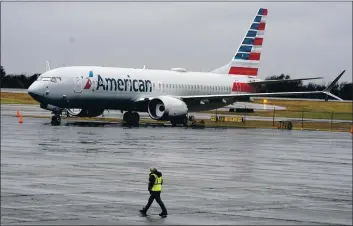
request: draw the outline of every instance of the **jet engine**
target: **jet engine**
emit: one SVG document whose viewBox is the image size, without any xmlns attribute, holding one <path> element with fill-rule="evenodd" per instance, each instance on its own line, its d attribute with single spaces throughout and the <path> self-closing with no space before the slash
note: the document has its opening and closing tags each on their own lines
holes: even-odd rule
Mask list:
<svg viewBox="0 0 353 226">
<path fill-rule="evenodd" d="M 104 109 L 67 109 L 68 113 L 73 116 L 80 117 L 96 117 L 100 115 L 104 112 Z"/>
<path fill-rule="evenodd" d="M 158 97 L 153 99 L 149 101 L 148 106 L 148 112 L 150 117 L 155 120 L 172 120 L 173 118 L 177 118 L 184 117 L 188 113 L 188 109 L 186 103 L 181 100 L 173 97 L 165 96 L 161 96 L 163 97 Z"/>
</svg>

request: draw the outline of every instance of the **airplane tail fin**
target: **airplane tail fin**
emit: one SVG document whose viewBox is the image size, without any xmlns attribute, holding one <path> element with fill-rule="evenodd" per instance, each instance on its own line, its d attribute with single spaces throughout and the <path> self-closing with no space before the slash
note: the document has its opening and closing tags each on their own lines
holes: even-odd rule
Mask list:
<svg viewBox="0 0 353 226">
<path fill-rule="evenodd" d="M 260 8 L 257 13 L 251 25 L 241 43 L 236 53 L 232 59 L 228 64 L 221 67 L 212 71 L 213 73 L 226 74 L 233 76 L 237 76 L 241 75 L 257 77 L 258 71 L 262 49 L 263 40 L 266 26 L 266 21 L 268 13 L 268 10 L 264 8 Z"/>
</svg>

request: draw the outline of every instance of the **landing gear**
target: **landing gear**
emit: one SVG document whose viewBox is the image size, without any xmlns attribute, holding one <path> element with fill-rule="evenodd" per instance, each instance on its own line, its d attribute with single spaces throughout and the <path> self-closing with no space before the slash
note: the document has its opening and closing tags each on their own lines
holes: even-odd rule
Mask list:
<svg viewBox="0 0 353 226">
<path fill-rule="evenodd" d="M 136 112 L 125 112 L 123 116 L 124 123 L 125 121 L 128 125 L 133 126 L 138 126 L 139 124 L 140 117 L 138 113 Z"/>
<path fill-rule="evenodd" d="M 188 119 L 186 115 L 185 116 L 174 118 L 173 117 L 170 121 L 173 127 L 174 127 L 178 124 L 181 124 L 186 127 L 188 122 Z"/>
<path fill-rule="evenodd" d="M 61 116 L 60 112 L 54 111 L 53 110 L 53 114 L 54 114 L 51 119 L 51 125 L 60 125 L 61 123 Z"/>
</svg>

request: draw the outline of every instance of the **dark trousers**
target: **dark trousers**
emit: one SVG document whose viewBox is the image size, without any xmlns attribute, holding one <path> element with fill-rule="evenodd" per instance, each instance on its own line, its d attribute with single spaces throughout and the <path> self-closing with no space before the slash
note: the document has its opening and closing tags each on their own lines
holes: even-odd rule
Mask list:
<svg viewBox="0 0 353 226">
<path fill-rule="evenodd" d="M 167 211 L 165 206 L 160 197 L 161 192 L 157 191 L 152 191 L 150 194 L 150 196 L 147 204 L 145 208 L 144 209 L 146 213 L 147 211 L 150 207 L 154 200 L 154 198 L 159 205 L 162 210 L 163 215 L 164 214 L 167 214 Z"/>
</svg>

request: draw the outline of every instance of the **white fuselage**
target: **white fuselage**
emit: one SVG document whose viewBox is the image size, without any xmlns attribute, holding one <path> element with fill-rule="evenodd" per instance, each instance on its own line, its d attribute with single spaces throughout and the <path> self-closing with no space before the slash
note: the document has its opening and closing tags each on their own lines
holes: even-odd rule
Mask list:
<svg viewBox="0 0 353 226">
<path fill-rule="evenodd" d="M 165 70 L 136 69 L 124 68 L 73 66 L 55 69 L 42 74 L 35 83 L 31 86 L 32 91 L 36 88 L 39 95 L 43 94 L 43 98 L 37 99 L 39 102 L 43 102 L 65 108 L 77 108 L 100 107 L 107 109 L 125 109 L 128 104 L 141 98 L 153 97 L 170 95 L 173 96 L 187 96 L 204 95 L 227 94 L 234 93 L 233 84 L 236 80 L 242 83 L 246 83 L 250 79 L 246 76 L 231 77 L 227 75 L 201 72 L 185 72 Z M 213 105 L 208 107 L 213 110 Z M 91 77 L 89 76 L 91 70 Z M 194 106 L 187 106 L 191 108 Z"/>
</svg>

